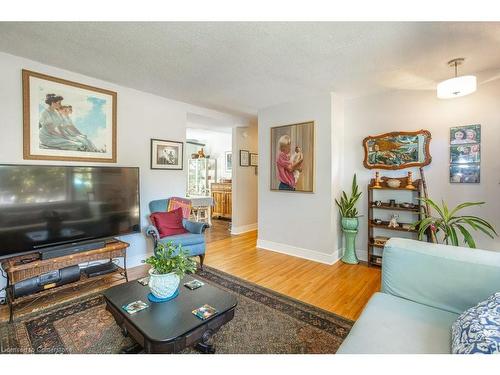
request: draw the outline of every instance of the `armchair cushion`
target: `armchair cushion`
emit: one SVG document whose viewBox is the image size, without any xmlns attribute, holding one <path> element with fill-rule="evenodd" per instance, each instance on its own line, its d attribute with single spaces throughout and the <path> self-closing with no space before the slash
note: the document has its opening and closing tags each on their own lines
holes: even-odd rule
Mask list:
<svg viewBox="0 0 500 375">
<path fill-rule="evenodd" d="M 150 216 L 151 221 L 157 229 L 159 233 L 160 238 L 168 236 L 176 235 L 185 233 L 188 231 L 184 228 L 183 221 L 183 216 L 182 209 L 180 207 L 172 211 L 166 212 L 155 212 L 152 214 Z"/>
</svg>

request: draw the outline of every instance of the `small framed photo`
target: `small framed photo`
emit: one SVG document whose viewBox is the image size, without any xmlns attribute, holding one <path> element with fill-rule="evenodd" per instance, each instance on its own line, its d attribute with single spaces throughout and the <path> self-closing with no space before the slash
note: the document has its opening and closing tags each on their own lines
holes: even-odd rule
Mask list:
<svg viewBox="0 0 500 375">
<path fill-rule="evenodd" d="M 480 143 L 481 139 L 481 125 L 475 124 L 476 125 L 471 125 L 456 127 L 450 127 L 450 145 L 475 144 Z"/>
<path fill-rule="evenodd" d="M 480 183 L 480 163 L 475 163 L 471 164 L 450 164 L 450 183 Z"/>
<path fill-rule="evenodd" d="M 254 153 L 250 153 L 250 166 L 256 166 L 254 167 L 258 166 L 258 154 Z"/>
<path fill-rule="evenodd" d="M 184 146 L 183 142 L 171 141 L 167 140 L 151 139 L 151 169 L 178 170 L 183 170 L 183 156 L 184 152 L 183 148 Z"/>
<path fill-rule="evenodd" d="M 469 145 L 450 146 L 450 163 L 455 164 L 461 164 L 478 163 L 481 161 L 480 152 L 480 144 L 473 144 Z"/>
<path fill-rule="evenodd" d="M 251 166 L 250 165 L 250 154 L 248 150 L 240 150 L 240 166 L 245 167 Z"/>
<path fill-rule="evenodd" d="M 232 152 L 230 151 L 226 151 L 225 154 L 225 168 L 226 172 L 231 172 L 232 170 Z"/>
</svg>

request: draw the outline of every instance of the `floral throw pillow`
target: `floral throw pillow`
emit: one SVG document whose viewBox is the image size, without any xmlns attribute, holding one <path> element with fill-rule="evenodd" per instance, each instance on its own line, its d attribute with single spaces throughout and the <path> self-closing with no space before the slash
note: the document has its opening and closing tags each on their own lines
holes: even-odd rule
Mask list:
<svg viewBox="0 0 500 375">
<path fill-rule="evenodd" d="M 462 313 L 452 326 L 452 353 L 457 354 L 500 354 L 500 291 L 489 297 L 486 301 L 481 302 L 475 306 Z"/>
</svg>

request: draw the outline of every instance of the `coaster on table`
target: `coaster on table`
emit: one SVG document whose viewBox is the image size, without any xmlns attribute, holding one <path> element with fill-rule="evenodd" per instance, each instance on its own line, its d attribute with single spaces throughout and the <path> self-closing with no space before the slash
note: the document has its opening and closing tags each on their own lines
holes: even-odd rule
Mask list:
<svg viewBox="0 0 500 375">
<path fill-rule="evenodd" d="M 152 293 L 149 293 L 148 296 L 148 300 L 154 303 L 160 303 L 169 301 L 177 297 L 179 293 L 179 289 L 177 289 L 173 295 L 167 298 L 163 299 L 155 297 Z"/>
</svg>

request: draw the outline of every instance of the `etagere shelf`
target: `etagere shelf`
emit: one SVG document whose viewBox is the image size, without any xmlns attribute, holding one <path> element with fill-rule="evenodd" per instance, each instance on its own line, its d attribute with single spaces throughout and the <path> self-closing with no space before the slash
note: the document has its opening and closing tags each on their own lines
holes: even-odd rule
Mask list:
<svg viewBox="0 0 500 375">
<path fill-rule="evenodd" d="M 391 178 L 392 179 L 399 179 L 401 187 L 394 188 L 387 185 L 388 177 L 382 177 L 378 187 L 375 184 L 375 179 L 371 179 L 368 189 L 368 262 L 369 266 L 381 266 L 382 262 L 384 244 L 375 242 L 375 231 L 380 230 L 398 232 L 404 232 L 411 233 L 416 238 L 418 231 L 414 229 L 410 229 L 412 222 L 404 223 L 399 223 L 399 227 L 391 228 L 388 221 L 375 222 L 374 213 L 375 210 L 406 212 L 412 215 L 416 215 L 414 222 L 423 217 L 425 213 L 425 208 L 420 202 L 422 186 L 422 180 L 419 179 L 412 182 L 413 189 L 406 187 L 407 183 L 407 177 Z M 373 195 L 379 190 L 387 190 L 397 192 L 400 197 L 399 192 L 407 192 L 411 194 L 409 201 L 413 204 L 409 208 L 397 203 L 393 205 L 386 203 L 376 204 L 377 201 Z M 374 248 L 381 249 L 379 254 L 374 254 Z"/>
</svg>

